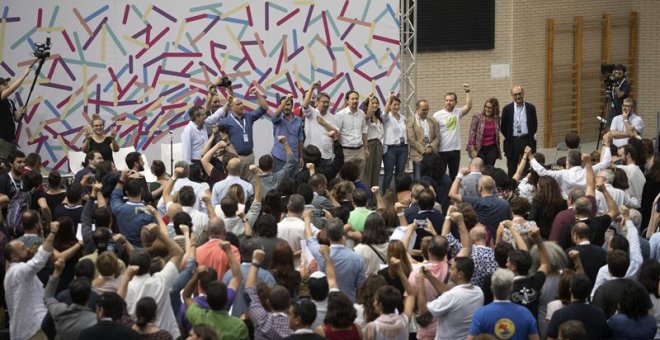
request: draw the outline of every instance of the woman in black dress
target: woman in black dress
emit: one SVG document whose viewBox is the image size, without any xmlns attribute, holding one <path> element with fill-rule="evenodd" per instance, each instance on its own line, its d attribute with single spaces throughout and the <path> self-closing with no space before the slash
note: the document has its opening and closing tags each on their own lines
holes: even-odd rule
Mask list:
<svg viewBox="0 0 660 340">
<path fill-rule="evenodd" d="M 82 150 L 85 154 L 91 151 L 98 151 L 106 161 L 113 161 L 113 152 L 119 152 L 119 146 L 116 140 L 117 134 L 117 125 L 110 130 L 110 134 L 108 137 L 105 132 L 105 121 L 98 115 L 92 115 L 92 127 L 91 131 L 86 127 L 84 131 L 85 139 L 83 143 Z"/>
</svg>

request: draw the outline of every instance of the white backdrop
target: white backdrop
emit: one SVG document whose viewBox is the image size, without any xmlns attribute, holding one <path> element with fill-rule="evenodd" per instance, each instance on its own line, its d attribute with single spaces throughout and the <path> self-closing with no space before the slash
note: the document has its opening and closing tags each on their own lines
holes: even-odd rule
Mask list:
<svg viewBox="0 0 660 340">
<path fill-rule="evenodd" d="M 331 95 L 333 108 L 340 108 L 345 90 L 355 89 L 364 95 L 374 91 L 383 101 L 390 90 L 397 91 L 399 86 L 399 25 L 397 0 L 306 1 L 302 0 L 208 2 L 204 1 L 162 1 L 151 3 L 144 1 L 113 2 L 87 1 L 25 1 L 9 0 L 2 8 L 0 23 L 0 77 L 18 77 L 31 62 L 30 54 L 34 46 L 50 37 L 53 43 L 52 56 L 46 60 L 28 108 L 28 114 L 17 135 L 21 150 L 40 152 L 47 168 L 68 172 L 67 150 L 78 150 L 82 143 L 82 127 L 89 125 L 91 114 L 100 114 L 106 121 L 106 128 L 119 127 L 119 144 L 145 152 L 150 160 L 160 159 L 160 144 L 169 142 L 167 136 L 170 130 L 174 131 L 174 141 L 178 143 L 181 127 L 187 124 L 187 108 L 204 103 L 207 86 L 218 76 L 225 75 L 233 79 L 236 96 L 243 98 L 253 85 L 266 93 L 272 111 L 280 94 L 293 93 L 297 102 L 302 101 L 302 93 L 313 81 L 321 80 L 323 90 Z M 266 119 L 255 125 L 256 156 L 269 152 L 272 143 L 272 128 Z M 33 77 L 33 73 L 11 99 L 23 106 Z M 255 108 L 255 99 L 248 96 L 246 106 Z"/>
</svg>

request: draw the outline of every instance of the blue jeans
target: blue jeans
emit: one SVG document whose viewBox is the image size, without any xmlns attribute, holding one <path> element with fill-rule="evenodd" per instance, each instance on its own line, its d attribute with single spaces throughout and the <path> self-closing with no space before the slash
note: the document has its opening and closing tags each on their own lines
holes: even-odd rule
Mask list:
<svg viewBox="0 0 660 340">
<path fill-rule="evenodd" d="M 413 179 L 414 181 L 418 181 L 420 179 L 421 175 L 421 161 L 413 161 Z"/>
<path fill-rule="evenodd" d="M 384 171 L 384 175 L 382 187 L 383 191 L 384 192 L 391 187 L 393 174 L 394 173 L 395 178 L 403 174 L 405 170 L 406 163 L 408 158 L 408 145 L 387 145 L 387 152 L 383 155 Z"/>
</svg>

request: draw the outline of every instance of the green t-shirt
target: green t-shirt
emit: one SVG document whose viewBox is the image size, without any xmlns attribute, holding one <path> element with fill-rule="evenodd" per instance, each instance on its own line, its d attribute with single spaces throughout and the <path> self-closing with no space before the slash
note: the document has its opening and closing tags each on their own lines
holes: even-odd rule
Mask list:
<svg viewBox="0 0 660 340">
<path fill-rule="evenodd" d="M 352 226 L 354 230 L 361 232 L 364 230 L 364 226 L 367 216 L 373 212 L 367 208 L 363 207 L 359 207 L 351 211 L 349 216 L 348 223 Z"/>
<path fill-rule="evenodd" d="M 186 317 L 192 325 L 205 324 L 213 328 L 218 335 L 218 339 L 234 339 L 245 340 L 249 339 L 248 330 L 244 322 L 240 319 L 229 315 L 226 310 L 218 311 L 208 310 L 200 308 L 197 304 L 192 304 L 186 311 Z"/>
</svg>

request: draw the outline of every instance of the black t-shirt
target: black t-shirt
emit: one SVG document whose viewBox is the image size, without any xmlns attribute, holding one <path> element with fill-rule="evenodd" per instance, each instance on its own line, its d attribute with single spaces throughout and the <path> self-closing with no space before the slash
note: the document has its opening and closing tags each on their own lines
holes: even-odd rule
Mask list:
<svg viewBox="0 0 660 340">
<path fill-rule="evenodd" d="M 66 197 L 66 192 L 62 192 L 57 194 L 52 195 L 47 193 L 44 193 L 48 206 L 49 207 L 51 212 L 53 212 L 54 211 L 56 207 L 62 203 Z"/>
<path fill-rule="evenodd" d="M 37 189 L 38 190 L 34 190 L 31 192 L 30 201 L 30 209 L 32 209 L 39 210 L 40 206 L 39 208 L 38 200 L 45 197 L 45 192 Z"/>
<path fill-rule="evenodd" d="M 588 225 L 590 229 L 590 242 L 597 246 L 602 246 L 604 242 L 605 233 L 611 224 L 612 220 L 609 215 L 603 215 L 586 219 L 581 221 Z M 571 230 L 574 223 L 568 223 L 562 227 L 561 233 L 557 241 L 558 244 L 564 249 L 568 249 L 573 245 L 572 243 Z"/>
<path fill-rule="evenodd" d="M 14 103 L 9 101 L 11 100 L 7 98 L 0 101 L 0 138 L 10 142 L 14 142 L 16 129 L 14 118 L 14 110 L 16 107 Z"/>
<path fill-rule="evenodd" d="M 112 145 L 113 141 L 111 137 L 106 137 L 101 143 L 97 143 L 94 139 L 90 137 L 89 151 L 96 151 L 100 153 L 105 161 L 110 161 L 114 162 L 113 156 Z"/>
<path fill-rule="evenodd" d="M 7 195 L 11 200 L 17 192 L 22 189 L 22 182 L 19 176 L 19 180 L 11 178 L 9 173 L 5 173 L 0 176 L 0 194 Z"/>
<path fill-rule="evenodd" d="M 57 206 L 53 213 L 53 221 L 60 217 L 64 216 L 68 216 L 72 219 L 74 223 L 75 228 L 80 223 L 82 214 L 83 206 L 79 205 L 74 207 L 68 207 L 62 204 Z"/>
<path fill-rule="evenodd" d="M 538 271 L 532 276 L 523 278 L 515 279 L 513 283 L 513 287 L 511 295 L 511 301 L 526 307 L 531 311 L 536 319 L 538 316 L 539 299 L 541 294 L 541 290 L 545 282 L 546 276 L 544 272 Z"/>
<path fill-rule="evenodd" d="M 634 280 L 628 279 L 614 278 L 602 284 L 595 292 L 592 300 L 592 304 L 601 308 L 604 312 L 607 318 L 608 318 L 614 315 L 622 298 L 624 298 L 623 293 L 624 288 L 629 284 L 633 284 L 638 285 L 640 289 L 645 289 L 641 284 Z M 650 298 L 647 294 L 648 304 L 651 304 Z"/>
</svg>

